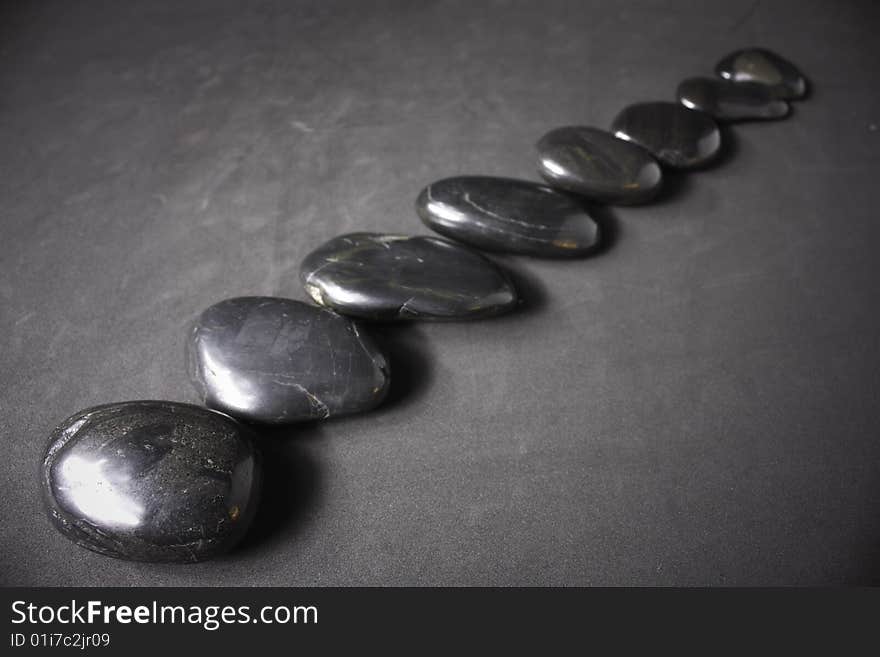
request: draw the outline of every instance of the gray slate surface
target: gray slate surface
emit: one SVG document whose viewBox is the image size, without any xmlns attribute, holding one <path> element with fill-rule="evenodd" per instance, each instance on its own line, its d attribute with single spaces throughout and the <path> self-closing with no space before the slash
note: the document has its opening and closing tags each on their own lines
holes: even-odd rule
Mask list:
<svg viewBox="0 0 880 657">
<path fill-rule="evenodd" d="M 876 3 L 814 2 L 429 2 L 5 3 L 0 13 L 0 410 L 2 517 L 0 583 L 57 585 L 612 584 L 811 584 L 880 582 L 880 333 L 877 187 L 880 170 L 878 9 Z M 424 232 L 412 204 L 424 184 L 454 174 L 489 174 L 536 179 L 534 141 L 555 125 L 586 123 L 605 127 L 627 102 L 673 98 L 680 79 L 706 73 L 729 50 L 752 44 L 776 49 L 803 68 L 814 86 L 785 122 L 736 126 L 724 161 L 707 171 L 677 177 L 660 203 L 615 210 L 616 240 L 604 253 L 575 263 L 499 258 L 515 268 L 530 303 L 516 315 L 478 323 L 419 325 L 379 331 L 394 355 L 394 399 L 375 413 L 282 432 L 265 440 L 273 470 L 260 523 L 246 546 L 221 560 L 192 566 L 144 565 L 112 560 L 75 547 L 51 528 L 39 505 L 37 467 L 48 433 L 65 417 L 92 404 L 142 398 L 196 401 L 181 359 L 186 325 L 206 306 L 231 295 L 282 295 L 305 300 L 296 272 L 301 258 L 326 239 L 347 231 Z"/>
</svg>

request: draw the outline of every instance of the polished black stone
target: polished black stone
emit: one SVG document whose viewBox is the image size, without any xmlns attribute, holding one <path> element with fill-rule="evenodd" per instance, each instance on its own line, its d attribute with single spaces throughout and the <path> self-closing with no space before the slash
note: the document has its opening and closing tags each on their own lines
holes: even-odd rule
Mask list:
<svg viewBox="0 0 880 657">
<path fill-rule="evenodd" d="M 163 401 L 136 401 L 93 407 L 70 417 L 52 433 L 41 468 L 44 498 L 51 521 L 62 534 L 81 546 L 108 556 L 139 561 L 190 562 L 208 559 L 231 548 L 243 537 L 253 516 L 259 496 L 261 465 L 248 429 L 226 416 L 197 406 Z"/>
<path fill-rule="evenodd" d="M 369 410 L 383 401 L 389 382 L 389 371 L 386 358 L 373 341 L 351 320 L 324 309 L 289 299 L 266 297 L 244 297 L 224 300 L 206 309 L 192 326 L 187 343 L 187 360 L 190 377 L 208 406 L 245 420 L 273 424 L 319 419 Z"/>
<path fill-rule="evenodd" d="M 716 71 L 721 77 L 734 82 L 753 82 L 767 86 L 775 97 L 783 99 L 799 99 L 805 95 L 807 86 L 805 78 L 792 63 L 772 51 L 758 48 L 751 48 L 736 51 L 724 57 L 716 66 Z"/>
<path fill-rule="evenodd" d="M 486 250 L 549 257 L 578 256 L 595 249 L 599 240 L 599 228 L 582 201 L 572 196 L 535 183 L 521 180 L 476 176 L 463 176 L 441 180 L 426 187 L 417 198 L 416 209 L 423 222 L 438 233 Z"/>
<path fill-rule="evenodd" d="M 352 233 L 332 239 L 307 256 L 301 266 L 300 277 L 308 293 L 317 303 L 356 317 L 379 320 L 397 320 L 416 319 L 439 320 L 471 319 L 496 315 L 512 308 L 517 302 L 517 293 L 505 274 L 479 253 L 438 237 L 392 235 L 371 233 Z"/>
<path fill-rule="evenodd" d="M 724 79 L 695 77 L 684 80 L 678 87 L 677 96 L 682 105 L 688 108 L 705 112 L 722 121 L 730 121 L 756 119 L 777 119 L 785 117 L 789 112 L 789 106 L 787 102 L 775 96 L 768 86 L 752 82 L 732 82 Z"/>
<path fill-rule="evenodd" d="M 648 150 L 664 164 L 677 168 L 689 168 L 704 165 L 713 159 L 720 151 L 721 137 L 717 123 L 705 113 L 688 109 L 678 103 L 660 102 L 647 102 L 628 106 L 618 114 L 612 124 L 612 131 L 617 137 L 640 145 Z"/>
<path fill-rule="evenodd" d="M 607 132 L 592 127 L 578 126 L 556 128 L 545 135 L 536 144 L 539 156 L 538 165 L 540 173 L 552 186 L 571 191 L 602 202 L 616 204 L 630 204 L 648 201 L 658 192 L 662 183 L 661 169 L 654 157 L 642 147 L 622 140 Z"/>
</svg>

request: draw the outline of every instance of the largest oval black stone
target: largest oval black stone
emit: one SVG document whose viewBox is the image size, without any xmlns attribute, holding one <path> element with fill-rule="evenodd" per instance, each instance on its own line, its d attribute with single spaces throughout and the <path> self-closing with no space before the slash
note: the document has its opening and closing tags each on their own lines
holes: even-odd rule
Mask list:
<svg viewBox="0 0 880 657">
<path fill-rule="evenodd" d="M 245 420 L 273 424 L 319 419 L 369 410 L 382 401 L 388 389 L 389 377 L 387 360 L 375 343 L 352 321 L 335 313 L 294 300 L 270 297 L 241 297 L 222 301 L 203 311 L 191 330 L 187 344 L 187 361 L 191 380 L 201 394 L 206 405 Z"/>
<path fill-rule="evenodd" d="M 529 181 L 481 176 L 461 176 L 433 182 L 421 192 L 416 202 L 416 209 L 423 222 L 438 233 L 487 250 L 547 257 L 561 257 L 581 255 L 595 249 L 599 240 L 599 227 L 583 203 L 572 196 Z"/>
<path fill-rule="evenodd" d="M 517 302 L 516 291 L 507 276 L 490 261 L 478 253 L 442 238 L 368 233 L 353 233 L 333 238 L 307 256 L 301 266 L 300 277 L 309 295 L 318 303 L 348 315 L 375 320 L 399 320 L 416 319 L 439 320 L 472 319 L 496 315 L 512 308 Z"/>
<path fill-rule="evenodd" d="M 248 430 L 227 416 L 192 405 L 160 401 L 136 401 L 93 407 L 70 417 L 52 433 L 42 465 L 42 489 L 51 521 L 62 534 L 81 546 L 108 556 L 138 561 L 183 562 L 201 561 L 228 550 L 243 537 L 253 516 L 259 496 L 261 465 Z"/>
<path fill-rule="evenodd" d="M 689 109 L 677 103 L 661 102 L 646 102 L 628 106 L 621 111 L 612 123 L 612 132 L 618 137 L 635 143 L 647 149 L 664 164 L 677 168 L 690 168 L 704 165 L 716 157 L 720 150 L 721 137 L 718 125 L 710 116 L 702 112 Z"/>
</svg>

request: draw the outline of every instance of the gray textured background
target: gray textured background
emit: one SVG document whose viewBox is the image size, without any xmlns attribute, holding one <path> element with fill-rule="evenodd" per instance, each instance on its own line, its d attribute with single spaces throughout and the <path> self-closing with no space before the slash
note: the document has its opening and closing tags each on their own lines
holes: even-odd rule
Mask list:
<svg viewBox="0 0 880 657">
<path fill-rule="evenodd" d="M 3 3 L 0 16 L 0 390 L 1 581 L 6 584 L 98 585 L 195 584 L 803 584 L 880 582 L 880 334 L 877 189 L 880 157 L 876 2 L 546 2 L 528 3 L 212 2 Z M 727 51 L 752 43 L 776 48 L 808 73 L 814 93 L 784 122 L 740 125 L 729 133 L 725 158 L 711 170 L 674 178 L 660 203 L 615 211 L 615 238 L 602 255 L 571 263 L 508 258 L 529 301 L 520 313 L 492 321 L 380 329 L 396 367 L 393 398 L 378 412 L 266 436 L 270 467 L 264 510 L 247 545 L 227 558 L 190 567 L 119 562 L 76 548 L 53 530 L 40 509 L 36 472 L 45 440 L 54 425 L 85 406 L 140 397 L 195 401 L 181 361 L 185 326 L 205 306 L 234 294 L 304 296 L 295 276 L 302 256 L 333 234 L 354 230 L 424 232 L 412 209 L 416 194 L 434 178 L 469 173 L 535 178 L 533 144 L 548 128 L 577 122 L 605 127 L 625 103 L 670 98 L 682 77 L 706 73 Z"/>
</svg>

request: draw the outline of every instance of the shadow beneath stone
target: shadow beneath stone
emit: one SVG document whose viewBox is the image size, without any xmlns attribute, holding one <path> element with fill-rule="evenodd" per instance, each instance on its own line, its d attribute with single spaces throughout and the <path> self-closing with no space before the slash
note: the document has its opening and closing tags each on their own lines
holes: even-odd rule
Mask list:
<svg viewBox="0 0 880 657">
<path fill-rule="evenodd" d="M 257 440 L 263 459 L 263 481 L 261 498 L 250 529 L 242 541 L 232 553 L 237 554 L 261 550 L 298 533 L 304 520 L 319 498 L 321 473 L 318 465 L 308 451 L 303 441 L 319 440 L 322 430 L 318 422 L 257 429 Z"/>
<path fill-rule="evenodd" d="M 601 255 L 612 249 L 619 239 L 620 224 L 612 208 L 608 206 L 595 204 L 588 204 L 587 209 L 598 225 L 600 238 L 596 246 L 584 255 L 587 257 L 593 257 Z"/>
<path fill-rule="evenodd" d="M 416 402 L 426 394 L 434 377 L 434 365 L 432 356 L 426 346 L 427 342 L 420 328 L 414 323 L 371 323 L 365 327 L 370 335 L 388 357 L 391 372 L 389 389 L 385 399 L 376 411 L 392 408 L 403 408 Z"/>
<path fill-rule="evenodd" d="M 263 457 L 263 482 L 261 499 L 250 529 L 245 537 L 232 553 L 237 554 L 263 550 L 284 540 L 294 540 L 310 511 L 319 500 L 321 491 L 321 470 L 308 450 L 308 443 L 323 439 L 325 431 L 336 419 L 279 425 L 248 424 L 256 434 L 256 440 Z M 388 358 L 391 372 L 390 386 L 386 398 L 371 414 L 378 415 L 388 408 L 404 407 L 417 401 L 426 394 L 433 378 L 434 362 L 425 348 L 425 339 L 420 329 L 412 324 L 372 323 L 361 322 L 361 329 L 376 341 Z"/>
<path fill-rule="evenodd" d="M 632 208 L 647 207 L 663 204 L 678 199 L 687 193 L 693 183 L 692 177 L 702 172 L 710 171 L 723 165 L 735 157 L 739 149 L 738 137 L 730 125 L 719 124 L 721 136 L 721 144 L 719 152 L 712 160 L 701 166 L 687 169 L 677 169 L 667 166 L 663 166 L 663 182 L 660 190 L 656 197 L 647 203 L 631 206 Z"/>
<path fill-rule="evenodd" d="M 790 105 L 792 105 L 792 109 L 794 109 L 794 105 L 800 102 L 808 101 L 813 99 L 815 91 L 815 87 L 811 80 L 803 76 L 805 85 L 803 97 L 802 95 L 800 98 L 794 99 L 787 99 Z"/>
<path fill-rule="evenodd" d="M 663 180 L 661 188 L 657 195 L 650 201 L 646 203 L 637 205 L 627 206 L 636 209 L 645 208 L 670 202 L 686 194 L 693 183 L 689 178 L 691 171 L 664 168 L 663 173 Z"/>
<path fill-rule="evenodd" d="M 697 173 L 712 170 L 725 164 L 734 158 L 739 150 L 739 142 L 735 131 L 731 124 L 719 123 L 719 127 L 721 138 L 721 143 L 719 151 L 715 157 L 710 161 L 703 165 L 682 171 L 682 173 Z"/>
<path fill-rule="evenodd" d="M 620 237 L 620 223 L 611 207 L 590 202 L 584 199 L 579 199 L 599 226 L 599 240 L 595 247 L 575 257 L 545 258 L 509 255 L 492 254 L 492 259 L 499 268 L 503 269 L 513 284 L 520 298 L 519 303 L 513 312 L 498 316 L 502 318 L 535 314 L 544 310 L 548 302 L 547 288 L 543 280 L 528 268 L 528 263 L 539 261 L 557 263 L 566 266 L 577 266 L 578 262 L 600 256 L 613 248 Z"/>
<path fill-rule="evenodd" d="M 542 280 L 523 265 L 523 259 L 516 259 L 512 256 L 497 256 L 493 259 L 499 267 L 504 270 L 519 295 L 519 303 L 511 312 L 498 316 L 499 319 L 514 316 L 530 315 L 540 312 L 547 304 L 546 288 Z"/>
<path fill-rule="evenodd" d="M 714 159 L 706 165 L 705 169 L 712 169 L 723 165 L 734 158 L 739 150 L 739 139 L 733 127 L 729 125 L 723 124 L 720 126 L 721 138 L 721 146 L 720 151 Z"/>
</svg>

